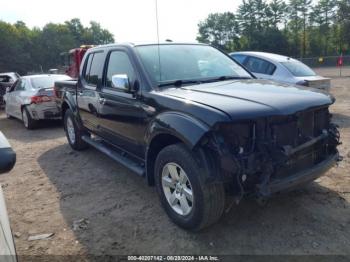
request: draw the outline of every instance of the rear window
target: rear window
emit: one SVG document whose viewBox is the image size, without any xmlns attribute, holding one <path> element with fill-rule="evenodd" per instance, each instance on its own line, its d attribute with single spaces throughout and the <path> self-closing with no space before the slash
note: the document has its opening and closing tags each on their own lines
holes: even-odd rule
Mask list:
<svg viewBox="0 0 350 262">
<path fill-rule="evenodd" d="M 313 70 L 304 64 L 298 61 L 290 61 L 288 62 L 281 62 L 282 65 L 286 67 L 289 72 L 293 75 L 298 77 L 307 76 L 315 76 L 316 74 Z"/>
<path fill-rule="evenodd" d="M 67 76 L 62 76 L 62 75 L 60 76 L 56 76 L 38 77 L 34 77 L 30 79 L 32 87 L 36 89 L 45 88 L 50 88 L 54 86 L 54 82 L 56 81 L 65 80 L 70 80 L 71 78 Z"/>
</svg>

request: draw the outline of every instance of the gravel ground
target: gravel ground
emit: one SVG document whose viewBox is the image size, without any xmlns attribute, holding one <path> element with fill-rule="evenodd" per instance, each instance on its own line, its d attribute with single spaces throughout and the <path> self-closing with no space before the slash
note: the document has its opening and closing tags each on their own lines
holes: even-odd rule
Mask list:
<svg viewBox="0 0 350 262">
<path fill-rule="evenodd" d="M 0 182 L 4 190 L 11 224 L 20 260 L 25 261 L 25 256 L 50 254 L 61 255 L 83 255 L 170 254 L 350 254 L 350 84 L 350 78 L 334 78 L 332 82 L 332 92 L 338 100 L 332 108 L 335 120 L 339 124 L 343 143 L 339 149 L 345 160 L 315 182 L 302 189 L 273 197 L 264 208 L 252 201 L 246 200 L 226 214 L 217 224 L 199 233 L 186 232 L 170 222 L 160 206 L 155 189 L 147 186 L 144 179 L 133 174 L 107 157 L 93 149 L 82 152 L 74 152 L 68 145 L 60 123 L 43 123 L 39 129 L 32 131 L 26 131 L 20 121 L 5 119 L 4 113 L 0 111 L 0 128 L 5 134 L 17 153 L 17 164 L 11 172 L 0 177 Z M 55 233 L 47 240 L 28 241 L 29 235 Z"/>
</svg>

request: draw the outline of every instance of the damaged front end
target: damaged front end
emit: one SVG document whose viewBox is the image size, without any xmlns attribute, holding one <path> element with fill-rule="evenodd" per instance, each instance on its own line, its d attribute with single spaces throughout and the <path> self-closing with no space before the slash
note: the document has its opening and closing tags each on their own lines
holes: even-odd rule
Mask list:
<svg viewBox="0 0 350 262">
<path fill-rule="evenodd" d="M 326 107 L 303 111 L 292 115 L 270 117 L 251 121 L 245 121 L 237 123 L 223 123 L 216 125 L 207 144 L 214 152 L 220 167 L 222 178 L 226 181 L 231 181 L 229 191 L 234 195 L 237 203 L 245 194 L 251 194 L 261 199 L 266 198 L 273 193 L 285 190 L 310 181 L 314 180 L 325 172 L 339 160 L 337 148 L 340 138 L 337 126 L 331 123 L 331 115 Z"/>
</svg>

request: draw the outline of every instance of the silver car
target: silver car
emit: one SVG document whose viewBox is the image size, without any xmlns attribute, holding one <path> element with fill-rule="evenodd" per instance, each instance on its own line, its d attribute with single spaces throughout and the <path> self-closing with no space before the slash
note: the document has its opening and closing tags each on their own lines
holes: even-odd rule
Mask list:
<svg viewBox="0 0 350 262">
<path fill-rule="evenodd" d="M 13 117 L 17 118 L 23 121 L 24 125 L 27 129 L 31 129 L 35 128 L 36 123 L 38 120 L 49 119 L 60 119 L 60 114 L 54 100 L 54 92 L 53 87 L 55 81 L 66 80 L 70 80 L 71 78 L 65 75 L 32 75 L 22 77 L 9 89 L 4 97 L 6 114 L 8 118 Z"/>
<path fill-rule="evenodd" d="M 243 65 L 258 78 L 267 79 L 290 84 L 295 84 L 322 89 L 329 91 L 330 87 L 330 79 L 318 75 L 310 68 L 308 66 L 297 60 L 289 57 L 276 54 L 261 52 L 235 52 L 230 54 L 230 56 Z"/>
</svg>

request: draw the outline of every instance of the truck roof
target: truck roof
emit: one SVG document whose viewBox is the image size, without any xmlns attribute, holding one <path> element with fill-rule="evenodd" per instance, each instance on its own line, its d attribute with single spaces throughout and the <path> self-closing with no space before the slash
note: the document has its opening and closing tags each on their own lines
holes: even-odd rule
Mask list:
<svg viewBox="0 0 350 262">
<path fill-rule="evenodd" d="M 88 50 L 96 50 L 104 48 L 120 46 L 136 47 L 137 46 L 156 45 L 203 45 L 207 46 L 209 44 L 194 42 L 153 42 L 140 42 L 136 43 L 128 42 L 120 42 L 122 43 L 117 43 L 102 45 L 97 46 L 90 49 Z"/>
</svg>

